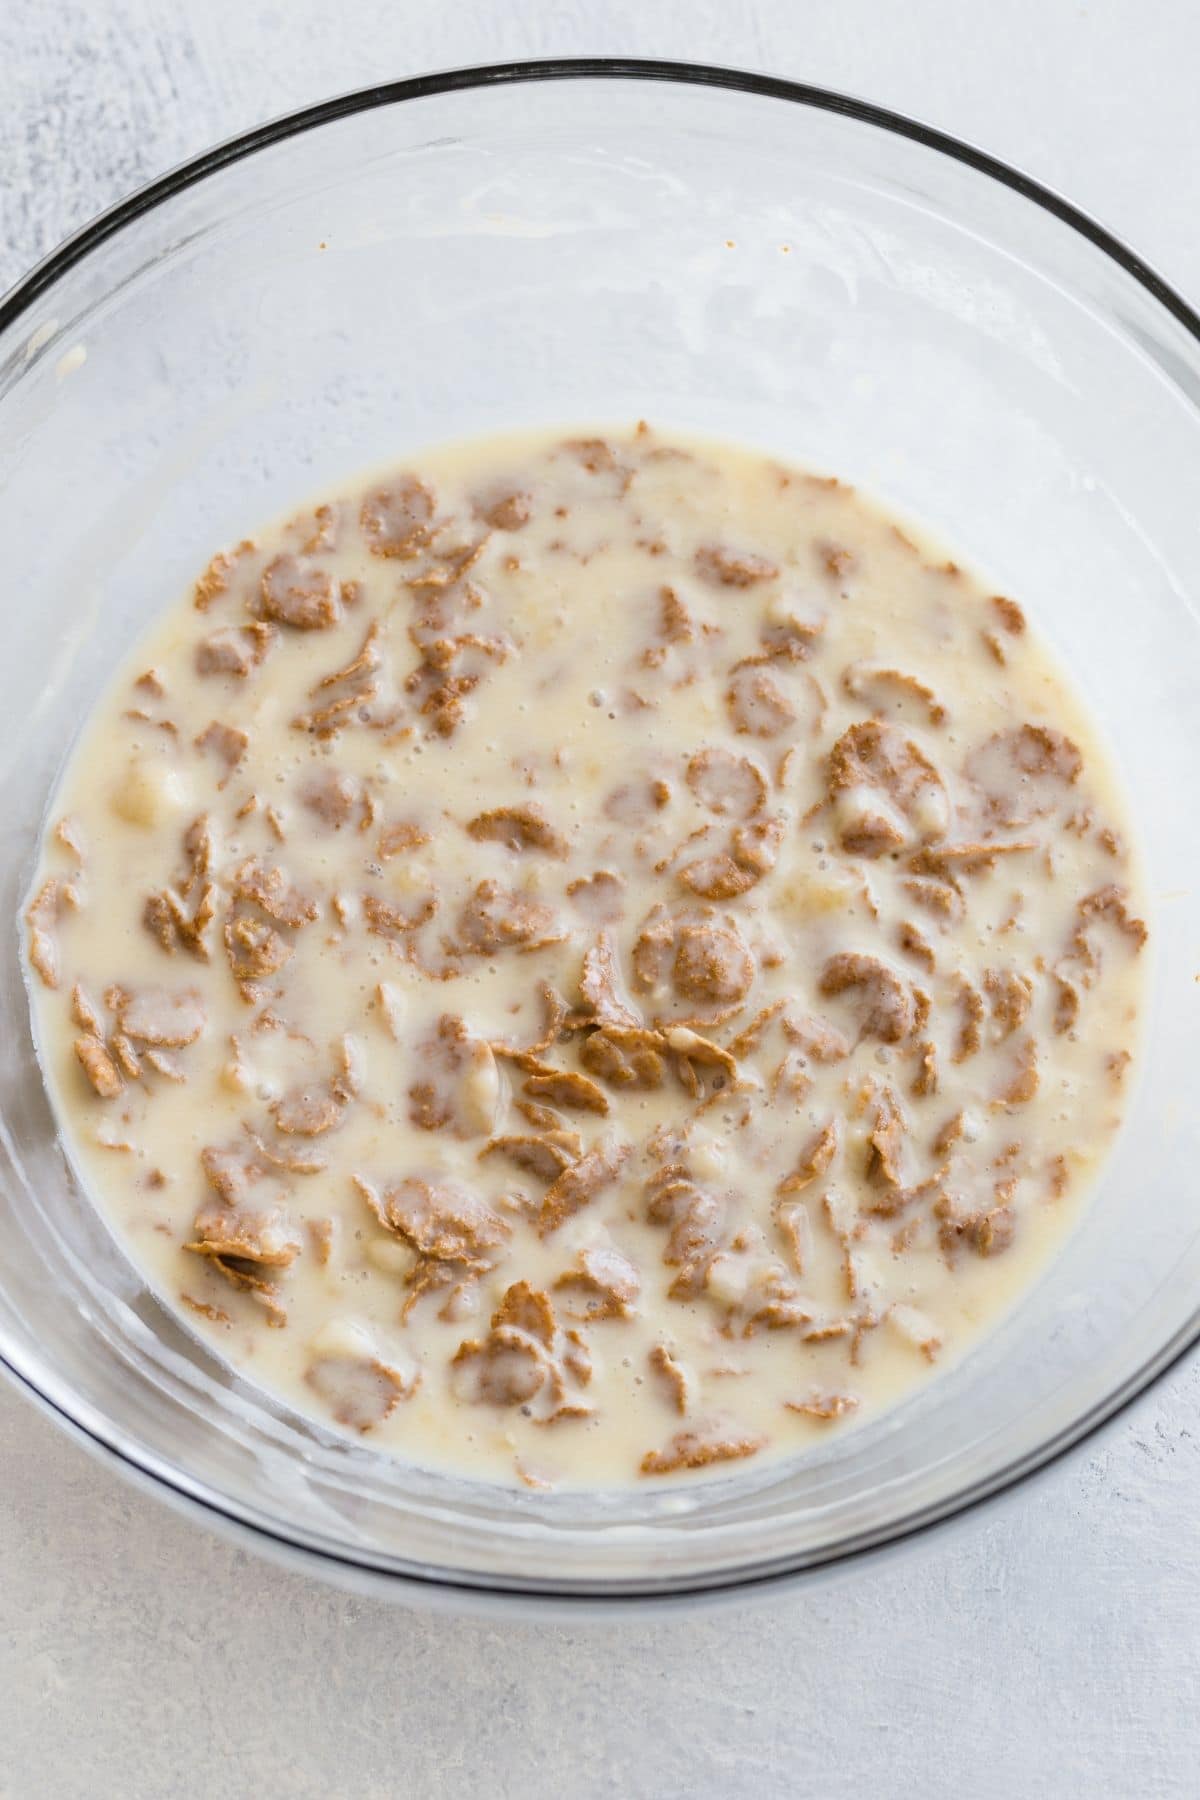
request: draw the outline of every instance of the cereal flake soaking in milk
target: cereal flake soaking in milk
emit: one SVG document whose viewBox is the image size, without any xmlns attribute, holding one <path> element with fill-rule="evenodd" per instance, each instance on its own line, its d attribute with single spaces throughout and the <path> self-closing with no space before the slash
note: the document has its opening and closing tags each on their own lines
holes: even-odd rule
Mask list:
<svg viewBox="0 0 1200 1800">
<path fill-rule="evenodd" d="M 733 448 L 674 440 L 644 427 L 603 436 L 522 435 L 430 454 L 219 553 L 95 707 L 55 799 L 25 922 L 38 1041 L 64 1138 L 95 1201 L 159 1293 L 237 1369 L 318 1420 L 413 1462 L 536 1486 L 638 1484 L 799 1450 L 897 1400 L 1009 1307 L 1062 1240 L 1119 1122 L 1140 1001 L 1143 902 L 1122 804 L 1094 729 L 1012 599 L 993 595 L 845 486 Z"/>
</svg>

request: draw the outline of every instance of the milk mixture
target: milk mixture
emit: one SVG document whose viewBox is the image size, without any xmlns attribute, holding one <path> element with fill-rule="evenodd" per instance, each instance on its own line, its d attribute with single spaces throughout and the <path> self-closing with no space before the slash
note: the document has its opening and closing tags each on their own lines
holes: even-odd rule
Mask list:
<svg viewBox="0 0 1200 1800">
<path fill-rule="evenodd" d="M 1139 1007 L 1144 908 L 1121 802 L 1093 728 L 1011 598 L 995 596 L 844 486 L 735 449 L 675 441 L 643 426 L 603 437 L 515 436 L 431 454 L 222 552 L 141 647 L 89 720 L 57 795 L 26 919 L 37 1035 L 65 1140 L 96 1202 L 157 1291 L 237 1369 L 320 1421 L 411 1461 L 534 1486 L 640 1484 L 804 1448 L 904 1395 L 1010 1306 L 1062 1239 L 1119 1123 Z"/>
</svg>

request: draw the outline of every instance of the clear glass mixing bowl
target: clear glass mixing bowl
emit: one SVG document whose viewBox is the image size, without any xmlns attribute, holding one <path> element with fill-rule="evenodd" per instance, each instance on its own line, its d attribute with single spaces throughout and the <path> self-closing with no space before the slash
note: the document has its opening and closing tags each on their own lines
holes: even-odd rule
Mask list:
<svg viewBox="0 0 1200 1800">
<path fill-rule="evenodd" d="M 6 933 L 0 996 L 0 1352 L 12 1375 L 90 1439 L 167 1490 L 323 1567 L 408 1594 L 425 1585 L 612 1601 L 764 1581 L 830 1564 L 941 1519 L 1045 1462 L 1120 1407 L 1194 1340 L 1200 1327 L 1197 838 L 1184 808 L 1200 784 L 1195 581 L 1200 562 L 1200 321 L 1135 257 L 1064 203 L 976 151 L 861 103 L 768 79 L 707 69 L 612 63 L 536 64 L 456 73 L 373 88 L 251 132 L 144 189 L 66 244 L 0 305 L 0 527 L 6 607 L 0 679 L 0 805 Z M 131 640 L 221 544 L 354 469 L 436 440 L 528 423 L 639 417 L 755 443 L 847 477 L 938 529 L 1027 606 L 1109 727 L 1139 814 L 1154 892 L 1154 992 L 1145 1070 L 1119 1150 L 1068 1249 L 997 1333 L 906 1405 L 798 1462 L 686 1490 L 597 1497 L 508 1493 L 411 1470 L 321 1432 L 233 1377 L 153 1300 L 71 1179 L 34 1064 L 14 921 L 47 797 L 79 721 Z"/>
</svg>

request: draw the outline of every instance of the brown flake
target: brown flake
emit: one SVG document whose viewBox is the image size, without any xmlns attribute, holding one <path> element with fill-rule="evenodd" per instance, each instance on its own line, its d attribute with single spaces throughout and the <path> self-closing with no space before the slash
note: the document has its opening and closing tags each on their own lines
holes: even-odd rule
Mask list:
<svg viewBox="0 0 1200 1800">
<path fill-rule="evenodd" d="M 704 856 L 679 868 L 676 877 L 681 886 L 704 900 L 723 900 L 737 897 L 748 891 L 773 869 L 783 840 L 784 822 L 781 817 L 774 817 L 734 827 L 727 850 Z"/>
<path fill-rule="evenodd" d="M 29 961 L 45 986 L 52 989 L 57 988 L 60 972 L 60 960 L 56 928 L 63 902 L 65 884 L 53 876 L 43 882 L 27 909 L 25 917 L 29 930 Z"/>
<path fill-rule="evenodd" d="M 263 920 L 254 918 L 243 909 L 234 907 L 224 923 L 223 934 L 232 974 L 239 983 L 258 981 L 279 971 L 292 956 L 292 947 L 275 928 Z"/>
<path fill-rule="evenodd" d="M 292 885 L 282 868 L 251 858 L 241 864 L 232 877 L 232 891 L 236 897 L 253 903 L 272 921 L 290 930 L 296 930 L 319 917 L 318 903 Z"/>
<path fill-rule="evenodd" d="M 275 1295 L 274 1281 L 263 1272 L 279 1270 L 289 1267 L 301 1246 L 298 1232 L 281 1208 L 260 1212 L 219 1204 L 208 1204 L 197 1213 L 193 1226 L 195 1238 L 182 1246 L 186 1251 L 206 1257 L 235 1287 Z"/>
<path fill-rule="evenodd" d="M 473 818 L 466 825 L 467 834 L 478 841 L 497 842 L 514 851 L 539 850 L 557 859 L 565 859 L 570 853 L 569 843 L 550 823 L 537 805 L 528 804 L 491 809 Z"/>
<path fill-rule="evenodd" d="M 1020 1045 L 1016 1056 L 1014 1072 L 1007 1083 L 997 1095 L 994 1104 L 1001 1106 L 1016 1106 L 1026 1104 L 1036 1096 L 1040 1083 L 1036 1041 L 1027 1037 Z"/>
<path fill-rule="evenodd" d="M 757 1049 L 768 1026 L 783 1015 L 787 1004 L 786 999 L 777 999 L 762 1008 L 729 1045 L 730 1053 L 738 1060 L 744 1059 Z"/>
<path fill-rule="evenodd" d="M 724 1211 L 721 1203 L 691 1180 L 685 1165 L 669 1163 L 648 1182 L 646 1215 L 650 1223 L 670 1227 L 670 1234 L 663 1252 L 663 1263 L 680 1270 L 669 1291 L 672 1298 L 690 1298 L 700 1291 L 710 1265 L 720 1250 Z"/>
<path fill-rule="evenodd" d="M 249 745 L 249 734 L 244 730 L 214 720 L 194 740 L 195 747 L 203 753 L 212 754 L 226 771 L 218 783 L 218 789 L 223 789 L 235 771 L 244 759 Z"/>
<path fill-rule="evenodd" d="M 795 1015 L 785 1011 L 782 1021 L 783 1034 L 806 1058 L 821 1064 L 842 1060 L 850 1054 L 850 1044 L 843 1034 L 825 1020 L 813 1015 Z M 740 1055 L 735 1043 L 731 1048 Z"/>
<path fill-rule="evenodd" d="M 783 1402 L 788 1410 L 822 1421 L 833 1421 L 847 1416 L 858 1408 L 858 1398 L 848 1394 L 822 1393 L 814 1391 L 807 1400 L 801 1401 L 790 1400 Z"/>
<path fill-rule="evenodd" d="M 256 621 L 242 626 L 223 628 L 197 643 L 194 655 L 194 667 L 200 676 L 226 676 L 243 679 L 262 664 L 279 634 L 269 623 Z"/>
<path fill-rule="evenodd" d="M 924 966 L 931 973 L 936 970 L 936 957 L 933 949 L 918 927 L 910 921 L 904 921 L 897 927 L 897 942 L 902 951 Z"/>
<path fill-rule="evenodd" d="M 605 816 L 621 824 L 634 827 L 649 825 L 671 802 L 671 788 L 666 781 L 658 777 L 644 776 L 619 785 L 608 794 L 602 808 Z"/>
<path fill-rule="evenodd" d="M 606 930 L 599 933 L 596 940 L 584 953 L 579 985 L 581 999 L 600 1025 L 628 1029 L 638 1029 L 643 1021 L 623 997 L 618 971 L 616 948 L 612 933 Z"/>
<path fill-rule="evenodd" d="M 536 1227 L 544 1238 L 591 1201 L 597 1193 L 616 1179 L 632 1150 L 632 1145 L 609 1138 L 601 1141 L 557 1177 L 543 1197 Z"/>
<path fill-rule="evenodd" d="M 54 840 L 70 853 L 81 867 L 86 860 L 86 843 L 82 828 L 75 818 L 68 815 L 59 819 L 54 830 Z"/>
<path fill-rule="evenodd" d="M 777 565 L 764 556 L 742 551 L 737 551 L 718 545 L 707 545 L 696 551 L 693 565 L 697 575 L 711 586 L 744 589 L 776 577 L 779 572 Z"/>
<path fill-rule="evenodd" d="M 825 540 L 816 540 L 812 546 L 821 567 L 827 575 L 836 580 L 840 580 L 848 573 L 856 567 L 857 560 L 853 552 L 847 547 Z"/>
<path fill-rule="evenodd" d="M 694 1004 L 721 1008 L 741 1002 L 749 992 L 756 974 L 755 959 L 732 918 L 721 922 L 707 916 L 670 916 L 659 906 L 648 917 L 634 945 L 631 960 L 635 983 L 646 991 L 669 983 L 680 1000 Z"/>
<path fill-rule="evenodd" d="M 342 617 L 342 600 L 328 569 L 313 564 L 309 558 L 285 553 L 274 558 L 262 574 L 257 612 L 261 618 L 301 631 L 324 630 L 337 625 Z"/>
<path fill-rule="evenodd" d="M 574 1329 L 560 1330 L 549 1296 L 522 1280 L 509 1286 L 492 1317 L 486 1339 L 463 1341 L 452 1360 L 458 1394 L 470 1402 L 503 1406 L 522 1405 L 539 1424 L 551 1424 L 560 1419 L 583 1416 L 590 1410 L 575 1397 L 574 1390 L 590 1382 L 591 1366 L 583 1340 Z M 537 1398 L 537 1410 L 530 1405 Z"/>
<path fill-rule="evenodd" d="M 952 925 L 961 921 L 965 911 L 964 901 L 960 892 L 949 880 L 931 876 L 908 876 L 902 882 L 903 889 L 916 903 L 945 925 Z"/>
<path fill-rule="evenodd" d="M 939 1220 L 939 1245 L 949 1261 L 960 1246 L 965 1246 L 983 1258 L 998 1254 L 1010 1247 L 1015 1235 L 1016 1217 L 1013 1208 L 1006 1203 L 970 1214 L 961 1214 L 951 1201 L 939 1201 L 933 1209 Z"/>
<path fill-rule="evenodd" d="M 564 440 L 562 449 L 575 458 L 587 473 L 594 475 L 613 474 L 621 479 L 621 493 L 627 488 L 633 472 L 610 443 L 602 438 Z"/>
<path fill-rule="evenodd" d="M 194 1313 L 215 1323 L 227 1325 L 232 1323 L 230 1315 L 222 1309 L 208 1302 L 200 1300 L 185 1292 L 181 1292 L 179 1297 L 181 1304 Z"/>
<path fill-rule="evenodd" d="M 1026 724 L 995 734 L 971 751 L 964 764 L 964 774 L 982 793 L 987 818 L 1002 825 L 1017 826 L 1051 813 L 1070 798 L 1069 790 L 1078 780 L 1084 763 L 1078 748 L 1066 735 L 1043 725 Z"/>
<path fill-rule="evenodd" d="M 675 1061 L 675 1071 L 686 1090 L 694 1097 L 699 1097 L 707 1088 L 713 1094 L 726 1090 L 738 1079 L 737 1062 L 729 1051 L 688 1027 L 673 1024 L 665 1029 L 664 1036 Z"/>
<path fill-rule="evenodd" d="M 230 585 L 230 578 L 239 561 L 256 547 L 251 540 L 244 540 L 231 551 L 217 553 L 194 585 L 193 602 L 197 610 L 204 612 L 208 610 L 216 599 L 228 592 Z"/>
<path fill-rule="evenodd" d="M 1001 629 L 1006 633 L 1013 636 L 1021 635 L 1026 630 L 1026 620 L 1021 607 L 1011 599 L 1000 596 L 992 596 L 987 603 L 994 613 Z"/>
<path fill-rule="evenodd" d="M 393 821 L 381 829 L 378 841 L 378 854 L 381 861 L 387 861 L 400 854 L 404 854 L 427 845 L 430 841 L 429 835 L 414 821 Z"/>
<path fill-rule="evenodd" d="M 124 1083 L 120 1072 L 102 1039 L 92 1034 L 75 1039 L 73 1045 L 74 1053 L 88 1079 L 98 1096 L 103 1099 L 113 1099 L 123 1091 Z"/>
<path fill-rule="evenodd" d="M 1143 947 L 1149 934 L 1144 921 L 1131 915 L 1127 909 L 1128 891 L 1115 884 L 1107 884 L 1088 895 L 1078 903 L 1077 911 L 1083 928 L 1094 920 L 1102 919 L 1128 938 L 1136 951 Z"/>
<path fill-rule="evenodd" d="M 102 1038 L 106 1035 L 106 1027 L 99 1009 L 97 1005 L 78 982 L 72 988 L 70 1003 L 71 1020 L 86 1033 Z"/>
<path fill-rule="evenodd" d="M 770 658 L 782 658 L 794 662 L 808 659 L 819 644 L 825 628 L 824 618 L 806 618 L 796 614 L 785 614 L 763 622 L 760 627 L 760 642 Z"/>
<path fill-rule="evenodd" d="M 364 1434 L 385 1421 L 401 1401 L 409 1399 L 420 1384 L 420 1370 L 408 1375 L 375 1357 L 348 1355 L 321 1355 L 311 1361 L 305 1371 L 305 1382 L 329 1408 L 336 1422 Z"/>
<path fill-rule="evenodd" d="M 936 1045 L 931 1040 L 925 1040 L 917 1046 L 917 1066 L 911 1085 L 911 1092 L 917 1097 L 927 1097 L 937 1092 L 939 1083 L 938 1061 Z"/>
<path fill-rule="evenodd" d="M 807 1144 L 801 1152 L 795 1170 L 778 1183 L 775 1191 L 780 1198 L 801 1192 L 828 1172 L 837 1154 L 840 1143 L 840 1128 L 836 1119 L 831 1119 Z"/>
<path fill-rule="evenodd" d="M 1030 980 L 1013 970 L 990 968 L 984 971 L 983 986 L 989 1000 L 991 1014 L 1003 1039 L 1023 1025 L 1032 1004 L 1033 988 Z"/>
<path fill-rule="evenodd" d="M 339 830 L 353 818 L 361 803 L 361 790 L 358 781 L 349 775 L 331 767 L 325 767 L 309 777 L 299 791 L 300 803 L 316 818 L 333 830 Z"/>
<path fill-rule="evenodd" d="M 326 1157 L 311 1150 L 302 1152 L 292 1145 L 267 1144 L 258 1133 L 246 1126 L 247 1136 L 265 1167 L 285 1171 L 291 1174 L 311 1174 L 323 1172 L 328 1166 Z"/>
<path fill-rule="evenodd" d="M 894 667 L 881 667 L 860 662 L 847 666 L 842 673 L 842 687 L 849 697 L 866 701 L 877 714 L 886 711 L 888 695 L 898 695 L 901 704 L 915 702 L 933 725 L 942 725 L 946 718 L 946 709 L 929 686 L 912 675 Z"/>
<path fill-rule="evenodd" d="M 966 1121 L 964 1111 L 960 1109 L 950 1116 L 939 1130 L 933 1141 L 932 1147 L 935 1154 L 941 1155 L 950 1150 L 963 1136 Z"/>
<path fill-rule="evenodd" d="M 413 897 L 409 903 L 411 911 L 407 911 L 376 894 L 363 894 L 361 904 L 368 932 L 393 943 L 401 942 L 431 919 L 439 909 L 436 894 L 430 893 Z"/>
<path fill-rule="evenodd" d="M 773 658 L 764 656 L 744 659 L 732 668 L 725 697 L 730 719 L 737 733 L 764 739 L 773 738 L 796 723 L 800 715 L 773 670 Z M 805 695 L 815 723 L 824 708 L 820 691 L 810 676 L 804 675 Z"/>
<path fill-rule="evenodd" d="M 461 1017 L 448 1013 L 441 1016 L 433 1033 L 417 1046 L 416 1058 L 420 1076 L 408 1089 L 410 1121 L 427 1131 L 449 1130 L 454 1136 L 466 1138 L 490 1131 L 500 1091 L 494 1052 L 487 1042 L 472 1034 Z"/>
<path fill-rule="evenodd" d="M 328 1266 L 332 1256 L 335 1234 L 335 1222 L 331 1217 L 306 1220 L 306 1227 L 312 1247 L 314 1259 L 320 1267 Z"/>
<path fill-rule="evenodd" d="M 649 1351 L 647 1359 L 652 1370 L 660 1377 L 675 1410 L 681 1414 L 687 1414 L 690 1405 L 692 1382 L 686 1369 L 675 1357 L 666 1345 L 657 1342 Z"/>
<path fill-rule="evenodd" d="M 481 1159 L 499 1154 L 505 1157 L 517 1167 L 549 1183 L 553 1182 L 561 1172 L 578 1160 L 583 1148 L 578 1133 L 549 1129 L 536 1134 L 507 1134 L 489 1139 L 479 1153 Z"/>
<path fill-rule="evenodd" d="M 195 989 L 172 992 L 158 988 L 129 992 L 114 988 L 105 995 L 117 1016 L 119 1029 L 135 1043 L 167 1047 L 181 1047 L 192 1043 L 199 1037 L 206 1023 L 206 1008 L 200 992 Z"/>
<path fill-rule="evenodd" d="M 896 971 L 877 958 L 855 952 L 839 952 L 827 959 L 819 980 L 819 991 L 823 996 L 832 997 L 847 993 L 857 997 L 860 1011 L 859 1031 L 862 1038 L 875 1038 L 884 1043 L 898 1043 L 911 1036 L 916 1024 L 916 1009 L 911 991 Z"/>
<path fill-rule="evenodd" d="M 691 614 L 677 592 L 667 585 L 659 590 L 658 641 L 645 650 L 642 657 L 643 666 L 650 668 L 660 667 L 665 662 L 671 646 L 693 642 L 697 634 Z"/>
<path fill-rule="evenodd" d="M 529 950 L 562 940 L 562 933 L 553 910 L 544 904 L 525 897 L 489 879 L 479 883 L 458 914 L 455 938 L 445 946 L 452 954 L 489 956 L 507 947 Z"/>
<path fill-rule="evenodd" d="M 402 475 L 389 485 L 373 491 L 363 502 L 360 512 L 360 522 L 371 552 L 380 557 L 411 560 L 430 543 L 435 502 L 432 490 L 413 475 Z"/>
<path fill-rule="evenodd" d="M 476 502 L 476 510 L 485 523 L 494 530 L 509 533 L 515 532 L 523 528 L 533 516 L 534 503 L 531 493 L 525 489 L 517 487 L 508 490 L 497 488 L 486 499 Z"/>
<path fill-rule="evenodd" d="M 410 1174 L 385 1188 L 381 1196 L 357 1175 L 353 1181 L 380 1225 L 409 1245 L 423 1261 L 479 1273 L 492 1266 L 511 1233 L 508 1224 L 480 1198 L 453 1180 L 432 1182 Z M 409 1277 L 410 1283 L 418 1277 L 419 1269 Z"/>
<path fill-rule="evenodd" d="M 524 1082 L 523 1091 L 534 1099 L 571 1110 L 582 1110 L 605 1115 L 610 1109 L 608 1098 L 595 1082 L 574 1070 L 557 1070 L 532 1074 Z"/>
<path fill-rule="evenodd" d="M 904 1115 L 896 1096 L 886 1084 L 878 1089 L 873 1104 L 871 1128 L 867 1138 L 867 1158 L 865 1172 L 868 1182 L 893 1187 L 904 1187 L 903 1174 L 900 1163 L 907 1127 Z"/>
<path fill-rule="evenodd" d="M 764 1437 L 728 1430 L 702 1429 L 679 1431 L 663 1449 L 647 1451 L 641 1460 L 640 1471 L 643 1475 L 662 1475 L 748 1457 L 762 1449 L 767 1441 Z"/>
<path fill-rule="evenodd" d="M 686 783 L 700 803 L 717 815 L 748 820 L 763 809 L 768 791 L 766 778 L 755 762 L 720 748 L 703 748 L 692 755 L 686 767 Z"/>
<path fill-rule="evenodd" d="M 206 1179 L 225 1204 L 231 1207 L 241 1206 L 250 1198 L 253 1188 L 264 1179 L 267 1172 L 261 1160 L 243 1140 L 238 1140 L 224 1146 L 208 1145 L 200 1151 L 200 1160 Z"/>
<path fill-rule="evenodd" d="M 383 657 L 379 646 L 380 626 L 378 621 L 373 621 L 368 627 L 358 650 L 349 662 L 320 678 L 310 689 L 310 696 L 315 697 L 326 691 L 377 672 L 382 665 Z"/>
<path fill-rule="evenodd" d="M 148 896 L 143 913 L 143 923 L 169 954 L 182 947 L 202 962 L 210 959 L 206 934 L 216 912 L 217 889 L 209 878 L 214 856 L 214 841 L 211 821 L 207 815 L 199 815 L 183 833 L 185 867 L 172 886 Z"/>
<path fill-rule="evenodd" d="M 984 1001 L 979 992 L 967 977 L 959 971 L 955 978 L 961 1018 L 959 1029 L 952 1054 L 952 1059 L 956 1064 L 967 1060 L 980 1049 L 982 1042 L 982 1025 L 985 1015 Z"/>
<path fill-rule="evenodd" d="M 322 1135 L 341 1126 L 345 1116 L 345 1103 L 326 1084 L 316 1083 L 293 1087 L 273 1104 L 272 1113 L 277 1130 L 286 1135 L 313 1137 Z"/>
<path fill-rule="evenodd" d="M 874 858 L 904 845 L 912 834 L 926 839 L 942 835 L 943 825 L 921 824 L 931 796 L 935 798 L 930 817 L 949 819 L 949 800 L 940 774 L 920 749 L 892 725 L 875 719 L 853 724 L 837 739 L 828 756 L 828 794 L 836 809 L 839 795 L 875 794 L 878 801 L 859 805 L 838 826 L 839 842 L 848 853 Z"/>
<path fill-rule="evenodd" d="M 652 1090 L 661 1086 L 666 1076 L 665 1048 L 667 1043 L 662 1033 L 644 1028 L 607 1025 L 588 1035 L 580 1046 L 580 1058 L 591 1072 L 615 1087 L 626 1087 L 635 1090 Z"/>
<path fill-rule="evenodd" d="M 593 1246 L 580 1251 L 575 1266 L 558 1277 L 554 1284 L 554 1294 L 560 1295 L 559 1306 L 566 1316 L 590 1323 L 603 1319 L 631 1317 L 641 1290 L 641 1281 L 635 1266 L 618 1251 L 611 1247 Z"/>
<path fill-rule="evenodd" d="M 911 857 L 908 866 L 918 876 L 934 878 L 956 884 L 959 878 L 994 868 L 1002 857 L 1027 854 L 1038 849 L 1037 841 L 1028 838 L 1015 840 L 945 843 L 924 847 Z"/>
<path fill-rule="evenodd" d="M 614 923 L 624 917 L 624 904 L 625 880 L 618 872 L 608 869 L 601 869 L 588 876 L 576 878 L 567 884 L 566 891 L 585 920 L 594 925 L 606 925 Z"/>
</svg>

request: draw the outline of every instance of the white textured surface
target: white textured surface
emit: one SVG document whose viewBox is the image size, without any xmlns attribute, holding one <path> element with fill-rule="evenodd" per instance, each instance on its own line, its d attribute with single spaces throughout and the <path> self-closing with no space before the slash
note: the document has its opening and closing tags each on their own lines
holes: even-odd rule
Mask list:
<svg viewBox="0 0 1200 1800">
<path fill-rule="evenodd" d="M 895 1560 L 778 1604 L 607 1627 L 485 1624 L 356 1601 L 257 1561 L 176 1517 L 95 1465 L 6 1389 L 0 1393 L 0 1800 L 73 1796 L 412 1796 L 695 1796 L 697 1800 L 784 1795 L 1150 1800 L 1200 1791 L 1200 1507 L 1200 1366 L 1193 1361 L 1064 1466 Z M 975 139 L 1062 188 L 1126 237 L 1194 300 L 1200 293 L 1200 114 L 1193 99 L 1200 16 L 1177 0 L 1010 0 L 987 8 L 959 0 L 845 0 L 823 5 L 786 0 L 457 0 L 195 0 L 8 0 L 0 59 L 0 286 L 120 194 L 211 141 L 326 93 L 428 68 L 518 56 L 609 52 L 735 62 L 857 92 Z"/>
</svg>

